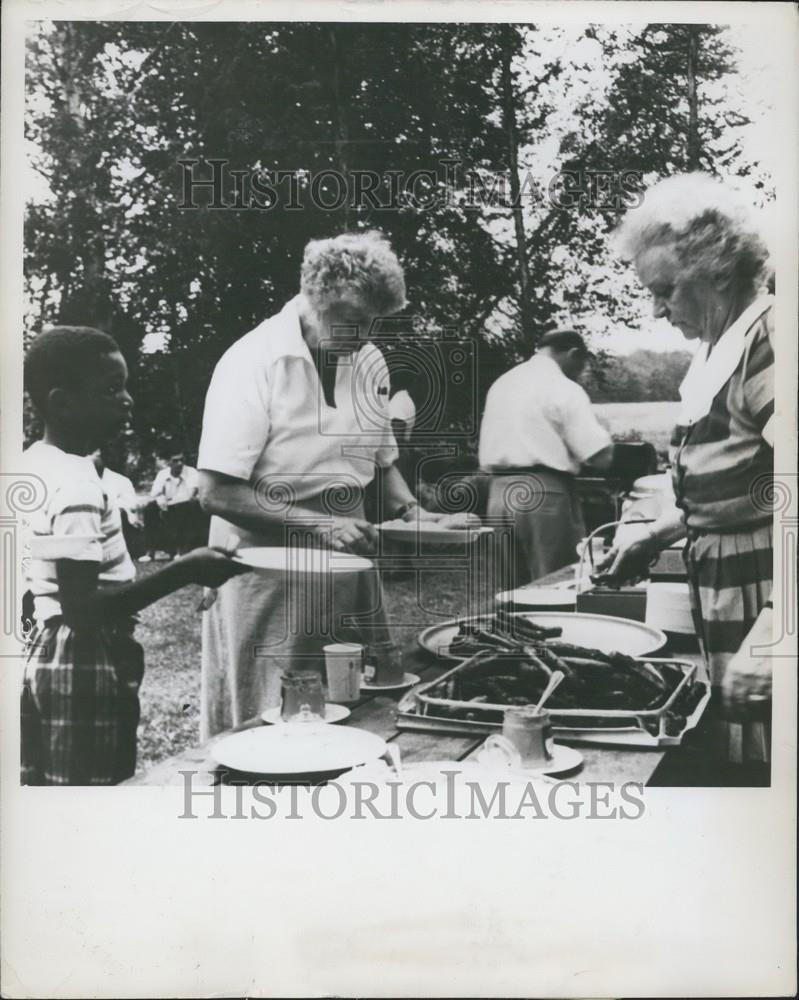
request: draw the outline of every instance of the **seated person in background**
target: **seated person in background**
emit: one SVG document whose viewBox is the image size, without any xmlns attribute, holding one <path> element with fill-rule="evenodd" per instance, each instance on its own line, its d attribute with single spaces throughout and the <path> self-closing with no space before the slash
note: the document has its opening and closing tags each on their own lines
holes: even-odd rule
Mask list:
<svg viewBox="0 0 799 1000">
<path fill-rule="evenodd" d="M 145 562 L 155 558 L 157 548 L 163 548 L 170 558 L 187 551 L 191 546 L 191 540 L 197 533 L 198 522 L 201 512 L 198 498 L 199 486 L 197 470 L 185 464 L 184 456 L 179 453 L 170 457 L 168 466 L 158 471 L 150 492 L 151 500 L 144 509 L 144 522 L 148 553 L 139 560 Z"/>
<path fill-rule="evenodd" d="M 123 533 L 128 551 L 133 559 L 138 558 L 144 550 L 144 541 L 143 522 L 140 503 L 133 484 L 129 478 L 107 467 L 102 449 L 97 449 L 91 456 L 100 479 L 119 508 L 121 517 Z"/>
<path fill-rule="evenodd" d="M 488 392 L 480 433 L 479 456 L 481 470 L 490 476 L 487 512 L 489 523 L 504 522 L 511 533 L 512 558 L 502 585 L 516 588 L 576 561 L 576 547 L 586 531 L 574 477 L 585 467 L 604 473 L 613 461 L 613 444 L 609 433 L 597 420 L 586 392 L 578 383 L 590 355 L 581 334 L 569 328 L 544 334 L 533 357 L 500 376 Z"/>
</svg>

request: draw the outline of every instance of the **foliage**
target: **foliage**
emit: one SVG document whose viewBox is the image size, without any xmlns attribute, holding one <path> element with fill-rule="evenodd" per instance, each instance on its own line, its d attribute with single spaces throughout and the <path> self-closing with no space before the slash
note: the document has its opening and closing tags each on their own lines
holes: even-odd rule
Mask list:
<svg viewBox="0 0 799 1000">
<path fill-rule="evenodd" d="M 634 170 L 650 178 L 685 167 L 689 137 L 684 51 L 691 31 L 696 42 L 697 132 L 703 166 L 735 170 L 737 150 L 715 157 L 726 118 L 736 109 L 714 103 L 703 87 L 735 69 L 720 34 L 710 26 L 650 25 L 637 29 L 537 27 L 533 25 L 369 23 L 58 22 L 33 26 L 27 57 L 28 101 L 26 134 L 48 193 L 26 207 L 27 334 L 47 323 L 76 322 L 99 325 L 118 338 L 131 368 L 137 408 L 127 450 L 140 474 L 151 471 L 154 456 L 175 446 L 191 455 L 198 444 L 205 390 L 214 365 L 226 347 L 297 293 L 300 256 L 308 239 L 351 229 L 378 227 L 389 235 L 405 266 L 411 305 L 395 341 L 439 338 L 446 329 L 478 346 L 477 401 L 499 373 L 531 352 L 540 333 L 555 323 L 605 317 L 614 322 L 634 322 L 636 295 L 629 271 L 612 258 L 607 237 L 620 210 L 588 196 L 567 204 L 546 190 L 546 179 L 561 170 L 585 179 L 593 170 Z M 319 188 L 329 207 L 313 204 L 310 179 L 333 168 L 350 180 L 366 169 L 384 178 L 376 206 L 335 205 L 336 179 Z M 296 171 L 296 208 L 287 208 L 289 181 L 276 185 L 279 204 L 260 208 L 235 193 L 257 171 Z M 211 159 L 225 160 L 220 210 L 205 191 L 196 195 L 197 208 L 185 208 L 184 161 L 197 161 L 196 174 L 207 178 Z M 628 363 L 618 366 L 620 397 L 669 398 L 671 376 L 651 369 L 621 376 Z M 442 431 L 463 426 L 474 399 L 475 383 L 449 386 Z M 435 171 L 388 207 L 391 173 L 405 179 L 415 170 Z M 505 182 L 515 162 L 523 188 L 515 205 Z"/>
<path fill-rule="evenodd" d="M 674 401 L 679 400 L 679 387 L 690 363 L 691 355 L 686 351 L 657 352 L 649 350 L 638 350 L 625 356 L 613 357 L 612 363 L 607 363 L 607 358 L 600 359 L 600 367 L 594 367 L 584 380 L 586 389 L 594 402 L 613 402 Z"/>
</svg>

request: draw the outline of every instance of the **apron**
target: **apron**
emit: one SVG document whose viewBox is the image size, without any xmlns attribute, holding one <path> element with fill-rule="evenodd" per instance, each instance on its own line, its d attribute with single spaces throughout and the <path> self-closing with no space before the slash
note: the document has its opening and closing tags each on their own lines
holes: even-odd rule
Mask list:
<svg viewBox="0 0 799 1000">
<path fill-rule="evenodd" d="M 302 553 L 298 553 L 297 572 L 270 574 L 257 571 L 232 578 L 219 589 L 217 600 L 203 616 L 202 631 L 201 712 L 201 738 L 205 740 L 218 733 L 240 725 L 281 702 L 281 675 L 290 668 L 314 669 L 324 676 L 323 645 L 335 642 L 354 642 L 365 644 L 391 640 L 380 579 L 376 568 L 349 573 L 302 574 Z M 226 529 L 246 538 L 241 544 L 284 544 L 285 536 L 265 542 L 215 517 L 211 536 L 218 542 Z M 303 500 L 301 505 L 322 511 L 320 498 Z M 304 544 L 318 547 L 318 543 L 299 536 L 291 540 L 300 548 Z M 362 500 L 350 515 L 363 519 Z"/>
</svg>

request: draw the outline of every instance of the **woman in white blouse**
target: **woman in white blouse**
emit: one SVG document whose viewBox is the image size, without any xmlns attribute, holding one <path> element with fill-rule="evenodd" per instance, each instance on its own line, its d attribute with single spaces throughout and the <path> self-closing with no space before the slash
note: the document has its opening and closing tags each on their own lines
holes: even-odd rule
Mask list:
<svg viewBox="0 0 799 1000">
<path fill-rule="evenodd" d="M 282 309 L 232 345 L 217 364 L 207 395 L 199 453 L 200 495 L 204 509 L 212 515 L 211 545 L 238 534 L 242 544 L 324 548 L 369 555 L 376 543 L 375 528 L 363 518 L 362 492 L 381 467 L 383 518 L 439 518 L 420 508 L 394 463 L 398 453 L 390 424 L 388 367 L 379 349 L 367 340 L 373 321 L 401 310 L 406 302 L 402 269 L 388 242 L 376 231 L 313 241 L 306 247 L 301 272 L 301 292 Z M 318 666 L 323 642 L 388 638 L 380 585 L 375 571 L 335 576 L 335 592 L 323 576 L 272 577 L 257 573 L 235 578 L 220 589 L 219 598 L 203 619 L 202 729 L 204 738 L 243 721 L 280 702 L 280 674 L 289 666 Z M 368 634 L 340 620 L 346 612 L 369 616 Z"/>
</svg>

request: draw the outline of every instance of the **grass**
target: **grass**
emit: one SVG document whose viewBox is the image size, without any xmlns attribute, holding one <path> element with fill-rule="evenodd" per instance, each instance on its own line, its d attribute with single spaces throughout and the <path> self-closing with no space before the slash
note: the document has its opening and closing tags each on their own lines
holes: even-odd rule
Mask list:
<svg viewBox="0 0 799 1000">
<path fill-rule="evenodd" d="M 139 731 L 138 772 L 199 743 L 199 715 L 201 640 L 201 613 L 195 610 L 203 592 L 200 587 L 190 586 L 165 598 L 141 612 L 137 635 L 145 650 L 146 668 L 140 694 L 142 713 Z M 412 644 L 417 633 L 426 625 L 462 614 L 466 605 L 466 582 L 464 574 L 450 571 L 430 570 L 422 573 L 419 597 L 416 592 L 415 577 L 390 575 L 383 585 L 388 613 L 396 640 L 405 648 Z M 138 569 L 140 576 L 155 572 L 159 564 L 145 564 Z"/>
<path fill-rule="evenodd" d="M 144 647 L 146 668 L 141 690 L 142 723 L 139 730 L 138 771 L 199 742 L 200 642 L 200 615 L 195 609 L 202 594 L 202 587 L 191 586 L 172 594 L 141 612 L 136 636 Z M 139 575 L 149 575 L 158 568 L 158 563 L 138 568 Z"/>
</svg>

